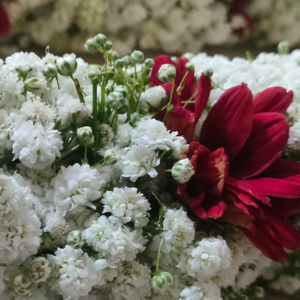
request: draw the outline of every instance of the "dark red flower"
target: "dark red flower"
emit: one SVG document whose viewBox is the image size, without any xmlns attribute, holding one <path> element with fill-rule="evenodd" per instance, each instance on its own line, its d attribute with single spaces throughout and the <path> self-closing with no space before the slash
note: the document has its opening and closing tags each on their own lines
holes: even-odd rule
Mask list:
<svg viewBox="0 0 300 300">
<path fill-rule="evenodd" d="M 200 78 L 197 84 L 196 84 L 193 70 L 189 72 L 182 84 L 182 80 L 187 71 L 185 64 L 189 61 L 185 58 L 178 58 L 178 63 L 176 63 L 170 59 L 168 55 L 157 56 L 152 70 L 150 86 L 151 87 L 158 85 L 162 85 L 166 92 L 168 97 L 170 97 L 172 82 L 164 84 L 157 78 L 157 73 L 162 64 L 171 64 L 176 67 L 175 90 L 172 99 L 172 103 L 174 108 L 168 115 L 165 122 L 168 129 L 174 131 L 178 131 L 179 135 L 185 136 L 188 142 L 192 142 L 195 127 L 198 120 L 204 109 L 209 98 L 211 83 L 210 79 L 203 74 Z M 193 96 L 197 89 L 197 93 L 194 99 L 195 103 L 185 104 L 181 101 L 187 101 Z M 166 112 L 164 111 L 155 116 L 155 118 L 162 121 Z M 182 89 L 179 93 L 177 90 L 181 83 Z M 157 112 L 155 108 L 150 112 Z"/>
<path fill-rule="evenodd" d="M 8 16 L 2 5 L 1 5 L 4 0 L 0 0 L 0 36 L 2 36 L 8 34 L 10 27 L 9 17 Z"/>
<path fill-rule="evenodd" d="M 253 99 L 252 94 L 246 85 L 242 84 L 226 91 L 212 108 L 202 126 L 199 142 L 192 142 L 189 147 L 189 157 L 195 169 L 195 174 L 187 184 L 178 186 L 178 194 L 193 210 L 201 218 L 215 218 L 239 226 L 245 235 L 267 256 L 275 261 L 284 261 L 286 256 L 283 249 L 295 250 L 300 247 L 300 237 L 296 228 L 285 218 L 300 212 L 300 164 L 286 159 L 280 159 L 279 155 L 286 145 L 288 139 L 289 125 L 283 114 L 292 101 L 293 94 L 280 87 L 268 88 Z"/>
</svg>

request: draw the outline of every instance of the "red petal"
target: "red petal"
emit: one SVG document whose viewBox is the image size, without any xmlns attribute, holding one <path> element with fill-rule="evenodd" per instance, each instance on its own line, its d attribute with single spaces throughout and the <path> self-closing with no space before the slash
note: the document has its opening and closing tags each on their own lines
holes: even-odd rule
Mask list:
<svg viewBox="0 0 300 300">
<path fill-rule="evenodd" d="M 0 3 L 0 36 L 2 36 L 8 33 L 10 28 L 10 24 L 8 16 L 6 12 L 3 7 L 2 8 Z"/>
<path fill-rule="evenodd" d="M 292 216 L 300 213 L 300 198 L 296 199 L 275 198 L 272 198 L 272 206 L 270 210 L 274 215 L 286 217 Z"/>
<path fill-rule="evenodd" d="M 254 228 L 253 222 L 254 218 L 250 215 L 247 215 L 244 211 L 233 204 L 227 203 L 227 209 L 219 220 L 228 223 L 238 226 L 246 228 L 249 230 L 254 231 L 255 227 Z"/>
<path fill-rule="evenodd" d="M 269 258 L 274 261 L 286 261 L 286 255 L 282 246 L 275 241 L 263 231 L 257 228 L 256 229 L 254 234 L 250 231 L 244 228 L 240 228 L 241 230 L 244 234 L 263 254 Z"/>
<path fill-rule="evenodd" d="M 283 218 L 278 217 L 273 215 L 269 213 L 264 221 L 258 218 L 257 217 L 254 223 L 256 226 L 258 231 L 259 229 L 262 230 L 272 238 L 272 239 L 285 248 L 291 250 L 297 250 L 300 246 L 300 235 L 292 224 L 288 221 Z"/>
<path fill-rule="evenodd" d="M 285 88 L 280 87 L 274 87 L 266 89 L 259 94 L 253 99 L 253 110 L 254 114 L 265 112 L 273 112 L 284 113 L 291 103 L 293 98 L 293 92 L 291 91 L 287 93 Z"/>
<path fill-rule="evenodd" d="M 202 113 L 205 108 L 208 101 L 211 89 L 211 82 L 210 78 L 204 75 L 204 73 L 202 73 L 198 82 L 197 87 L 197 94 L 195 97 L 195 119 L 197 123 Z"/>
<path fill-rule="evenodd" d="M 162 82 L 158 79 L 157 74 L 160 68 L 163 64 L 170 64 L 175 66 L 176 68 L 176 64 L 169 56 L 165 55 L 161 55 L 157 57 L 156 57 L 154 61 L 154 65 L 152 69 L 151 76 L 150 87 L 151 87 L 163 84 L 163 82 Z"/>
<path fill-rule="evenodd" d="M 194 132 L 195 124 L 195 118 L 194 113 L 193 113 L 182 107 L 176 106 L 168 115 L 165 124 L 168 129 L 172 131 L 177 131 L 179 136 L 184 136 L 188 143 L 192 142 Z"/>
<path fill-rule="evenodd" d="M 221 148 L 213 152 L 212 152 L 209 158 L 209 162 L 204 174 L 203 174 L 201 179 L 201 183 L 204 188 L 207 195 L 221 196 L 223 189 L 224 183 L 228 173 L 229 164 L 228 159 L 223 148 Z"/>
<path fill-rule="evenodd" d="M 226 91 L 212 108 L 203 124 L 200 135 L 200 143 L 202 144 L 212 151 L 222 147 L 224 148 L 229 159 L 233 158 L 240 150 L 246 141 L 251 131 L 253 114 L 252 101 L 252 94 L 245 84 L 232 88 Z"/>
<path fill-rule="evenodd" d="M 273 113 L 266 113 L 256 114 L 253 118 L 253 127 L 250 135 L 247 141 L 241 150 L 231 163 L 230 168 L 231 166 L 230 173 L 232 177 L 244 179 L 255 176 L 265 170 L 279 155 L 286 145 L 288 139 L 289 129 L 289 125 L 283 114 Z"/>
<path fill-rule="evenodd" d="M 264 193 L 257 189 L 256 188 L 253 184 L 252 186 L 253 180 L 249 181 L 240 181 L 228 176 L 225 182 L 226 187 L 228 187 L 228 185 L 238 189 L 241 193 L 243 192 L 252 196 L 259 201 L 267 205 L 270 205 L 270 200 Z"/>
<path fill-rule="evenodd" d="M 211 152 L 205 147 L 197 142 L 196 143 L 195 141 L 190 143 L 189 148 L 188 156 L 190 159 L 190 161 L 193 166 L 195 173 L 193 177 L 197 178 L 202 177 L 203 177 L 206 172 L 208 165 Z"/>
</svg>

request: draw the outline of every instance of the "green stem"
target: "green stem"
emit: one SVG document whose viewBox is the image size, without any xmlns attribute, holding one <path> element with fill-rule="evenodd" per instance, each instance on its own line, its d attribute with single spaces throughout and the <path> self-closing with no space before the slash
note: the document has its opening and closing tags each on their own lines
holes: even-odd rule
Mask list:
<svg viewBox="0 0 300 300">
<path fill-rule="evenodd" d="M 178 96 L 179 95 L 180 95 L 183 88 L 183 84 L 189 72 L 190 71 L 186 71 L 186 72 L 183 77 L 177 89 Z"/>
<path fill-rule="evenodd" d="M 78 144 L 78 145 L 74 147 L 65 153 L 63 153 L 60 157 L 55 160 L 53 164 L 57 163 L 59 161 L 64 157 L 68 155 L 72 152 L 79 148 L 80 146 L 80 144 Z"/>
<path fill-rule="evenodd" d="M 55 77 L 57 84 L 59 90 L 60 88 L 58 77 L 59 76 L 55 76 Z"/>
<path fill-rule="evenodd" d="M 87 164 L 88 160 L 87 162 L 87 146 L 83 147 L 85 148 L 84 153 L 84 158 L 83 163 L 86 164 Z"/>
<path fill-rule="evenodd" d="M 193 98 L 197 95 L 198 91 L 196 89 L 196 92 L 190 97 L 191 98 L 186 101 L 183 101 L 181 102 L 186 104 L 182 107 L 184 108 L 188 105 L 187 104 L 191 103 L 195 103 L 197 101 L 192 101 Z"/>
<path fill-rule="evenodd" d="M 175 79 L 173 79 L 172 82 L 172 87 L 170 96 L 168 105 L 167 106 L 167 107 L 168 108 L 171 106 L 172 102 L 173 95 L 175 87 Z M 167 108 L 167 112 L 166 113 L 164 117 L 163 122 L 165 122 L 167 116 L 169 112 L 169 111 Z"/>
<path fill-rule="evenodd" d="M 169 170 L 165 170 L 165 172 L 172 172 L 172 169 L 167 169 Z"/>
<path fill-rule="evenodd" d="M 155 193 L 152 193 L 152 194 L 156 199 L 160 205 L 162 208 L 163 206 L 161 202 Z"/>
<path fill-rule="evenodd" d="M 70 76 L 73 81 L 75 85 L 76 90 L 81 103 L 85 103 L 84 98 L 82 92 L 82 90 L 79 82 L 77 78 L 74 79 L 74 78 L 72 75 Z"/>
<path fill-rule="evenodd" d="M 93 88 L 92 93 L 93 97 L 92 108 L 92 114 L 93 118 L 92 123 L 93 124 L 92 127 L 95 140 L 95 144 L 97 144 L 97 113 L 98 113 L 97 109 L 98 105 L 97 96 L 97 87 L 98 83 L 97 80 L 93 80 L 92 83 Z"/>
<path fill-rule="evenodd" d="M 156 275 L 160 274 L 159 273 L 159 267 L 160 259 L 161 249 L 163 244 L 162 231 L 160 234 L 160 242 L 158 252 L 157 258 L 156 269 Z"/>
<path fill-rule="evenodd" d="M 216 83 L 210 78 L 210 79 L 212 83 L 212 84 L 218 88 L 219 88 L 224 91 L 226 90 L 224 89 L 219 85 Z"/>
</svg>

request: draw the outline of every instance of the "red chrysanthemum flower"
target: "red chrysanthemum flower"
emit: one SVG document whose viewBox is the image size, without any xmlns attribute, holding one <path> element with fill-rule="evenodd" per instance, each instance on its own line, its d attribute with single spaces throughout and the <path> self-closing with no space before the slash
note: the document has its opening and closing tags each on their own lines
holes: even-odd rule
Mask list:
<svg viewBox="0 0 300 300">
<path fill-rule="evenodd" d="M 215 218 L 239 226 L 245 235 L 267 256 L 275 261 L 284 261 L 286 256 L 283 248 L 294 250 L 300 247 L 300 237 L 296 228 L 285 218 L 300 212 L 300 164 L 286 159 L 280 159 L 279 155 L 286 145 L 288 139 L 289 125 L 283 114 L 292 101 L 293 94 L 280 87 L 269 88 L 254 98 L 245 83 L 226 91 L 212 108 L 203 124 L 201 129 L 199 142 L 192 142 L 189 147 L 189 157 L 195 169 L 195 174 L 187 184 L 178 186 L 178 193 L 182 198 L 200 218 Z"/>
<path fill-rule="evenodd" d="M 8 16 L 2 5 L 2 3 L 6 0 L 0 0 L 0 36 L 2 36 L 8 34 L 10 27 L 9 17 Z"/>
</svg>

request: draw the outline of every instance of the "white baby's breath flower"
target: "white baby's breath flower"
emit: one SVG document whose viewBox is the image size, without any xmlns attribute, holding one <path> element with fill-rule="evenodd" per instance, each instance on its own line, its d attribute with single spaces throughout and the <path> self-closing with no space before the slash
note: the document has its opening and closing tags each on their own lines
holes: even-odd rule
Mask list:
<svg viewBox="0 0 300 300">
<path fill-rule="evenodd" d="M 220 300 L 224 299 L 221 296 L 220 289 L 217 285 L 210 281 L 206 281 L 204 282 L 197 282 L 195 283 L 191 286 L 187 287 L 182 291 L 180 295 L 182 297 L 178 300 Z"/>
<path fill-rule="evenodd" d="M 132 128 L 129 123 L 126 123 L 119 125 L 117 133 L 114 139 L 115 142 L 117 146 L 121 147 L 125 147 L 129 146 L 131 137 Z"/>
<path fill-rule="evenodd" d="M 136 182 L 137 179 L 148 174 L 152 178 L 156 177 L 158 173 L 155 169 L 160 163 L 160 159 L 158 157 L 157 153 L 150 149 L 136 146 L 131 146 L 133 147 L 127 149 L 124 155 L 122 155 L 120 160 L 119 165 L 122 171 L 122 177 L 129 178 L 132 182 Z"/>
<path fill-rule="evenodd" d="M 50 213 L 46 215 L 45 221 L 45 225 L 46 225 L 44 229 L 45 232 L 49 232 L 51 236 L 55 239 L 61 240 L 66 237 L 66 236 L 70 229 L 68 224 L 62 215 L 58 211 L 56 212 L 50 212 Z"/>
<path fill-rule="evenodd" d="M 64 215 L 68 212 L 68 213 L 75 214 L 82 210 L 86 206 L 93 208 L 96 208 L 92 202 L 101 197 L 100 189 L 105 182 L 97 171 L 96 169 L 92 169 L 88 164 L 83 165 L 75 164 L 75 165 L 67 167 L 69 168 L 62 167 L 58 175 L 53 179 L 54 192 L 54 202 L 56 205 L 59 212 Z"/>
<path fill-rule="evenodd" d="M 148 89 L 146 89 L 146 91 L 141 94 L 140 100 L 141 102 L 145 102 L 151 107 L 152 107 L 156 108 L 161 107 L 165 104 L 167 99 L 167 95 L 165 89 L 161 86 L 155 86 Z"/>
<path fill-rule="evenodd" d="M 51 267 L 49 266 L 49 262 L 43 257 L 37 257 L 32 260 L 32 261 L 29 268 L 30 276 L 31 280 L 34 282 L 46 282 L 46 281 L 49 277 L 51 273 Z"/>
<path fill-rule="evenodd" d="M 140 193 L 138 193 L 136 188 L 131 188 L 126 187 L 122 188 L 114 188 L 113 191 L 107 191 L 103 196 L 101 201 L 104 205 L 103 213 L 108 212 L 121 219 L 124 224 L 125 224 L 131 221 L 134 222 L 135 227 L 142 227 L 146 225 L 148 221 L 147 212 L 150 208 L 150 205 L 147 199 Z"/>
<path fill-rule="evenodd" d="M 296 121 L 292 127 L 290 127 L 289 134 L 288 145 L 291 149 L 296 150 L 300 150 L 300 121 Z"/>
<path fill-rule="evenodd" d="M 174 179 L 178 182 L 182 184 L 184 184 L 190 180 L 190 179 L 194 174 L 195 173 L 192 165 L 189 159 L 187 158 L 179 161 L 174 164 L 171 172 Z"/>
<path fill-rule="evenodd" d="M 14 159 L 19 158 L 22 163 L 26 166 L 30 168 L 37 169 L 43 169 L 50 165 L 54 162 L 55 158 L 59 156 L 63 143 L 59 131 L 54 129 L 54 123 L 50 123 L 43 125 L 39 123 L 34 124 L 32 120 L 22 123 L 21 127 L 17 130 L 15 132 L 11 138 L 13 142 L 13 153 L 15 154 Z"/>
<path fill-rule="evenodd" d="M 114 133 L 112 128 L 107 124 L 101 124 L 98 126 L 101 138 L 100 143 L 102 148 L 103 147 L 110 145 L 110 144 L 114 137 Z"/>
<path fill-rule="evenodd" d="M 98 281 L 96 272 L 93 261 L 89 258 L 87 254 L 80 249 L 76 250 L 67 245 L 64 249 L 59 249 L 55 252 L 55 256 L 51 255 L 48 255 L 48 260 L 53 267 L 56 273 L 54 274 L 57 284 L 56 289 L 58 293 L 62 295 L 67 299 L 70 297 L 75 300 L 79 299 L 80 296 L 84 296 L 88 294 L 91 290 L 93 286 L 97 284 Z"/>
</svg>

